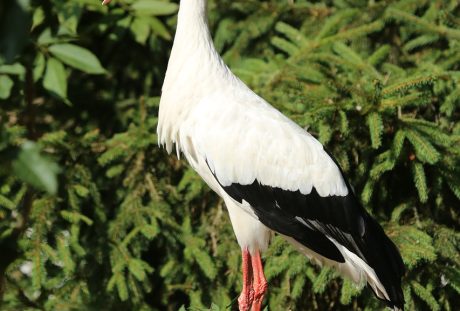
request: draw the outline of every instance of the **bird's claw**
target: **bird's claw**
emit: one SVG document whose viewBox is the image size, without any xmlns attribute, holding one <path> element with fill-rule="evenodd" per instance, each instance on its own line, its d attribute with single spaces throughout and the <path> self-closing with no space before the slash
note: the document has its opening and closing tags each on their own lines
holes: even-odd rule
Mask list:
<svg viewBox="0 0 460 311">
<path fill-rule="evenodd" d="M 268 288 L 268 284 L 264 279 L 262 282 L 258 284 L 254 284 L 254 300 L 252 306 L 252 311 L 260 311 L 262 307 L 264 296 Z"/>
<path fill-rule="evenodd" d="M 238 301 L 239 311 L 247 311 L 251 310 L 251 306 L 253 305 L 254 297 L 254 291 L 253 289 L 249 289 L 251 290 L 244 291 L 241 293 L 238 299 Z"/>
</svg>

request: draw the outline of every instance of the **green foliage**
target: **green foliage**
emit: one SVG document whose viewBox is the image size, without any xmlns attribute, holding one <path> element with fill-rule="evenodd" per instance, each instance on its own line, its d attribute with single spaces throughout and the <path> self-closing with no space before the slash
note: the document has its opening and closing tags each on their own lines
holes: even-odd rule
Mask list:
<svg viewBox="0 0 460 311">
<path fill-rule="evenodd" d="M 130 0 L 114 1 L 108 9 L 97 0 L 64 1 L 60 0 L 9 0 L 0 2 L 0 309 L 5 310 L 214 310 L 234 309 L 241 286 L 240 253 L 223 203 L 183 161 L 167 154 L 157 146 L 156 129 L 159 98 L 176 22 L 177 1 Z M 342 167 L 367 210 L 375 216 L 400 249 L 407 269 L 403 282 L 407 310 L 455 310 L 460 296 L 460 122 L 460 26 L 458 1 L 399 0 L 391 1 L 251 1 L 209 0 L 210 22 L 216 45 L 233 71 L 249 86 L 323 142 Z M 370 291 L 338 277 L 332 269 L 319 269 L 277 235 L 263 258 L 270 290 L 265 302 L 269 310 L 375 310 L 383 307 Z"/>
<path fill-rule="evenodd" d="M 57 182 L 57 174 L 60 170 L 56 164 L 41 156 L 38 148 L 34 142 L 26 141 L 22 146 L 16 158 L 12 163 L 12 167 L 14 175 L 21 180 L 30 184 L 40 190 L 44 190 L 51 194 L 56 194 L 58 185 Z"/>
<path fill-rule="evenodd" d="M 101 74 L 105 72 L 101 65 L 98 59 L 89 51 L 85 49 L 75 45 L 71 44 L 55 44 L 50 46 L 48 51 L 64 63 L 76 69 L 92 74 Z"/>
</svg>

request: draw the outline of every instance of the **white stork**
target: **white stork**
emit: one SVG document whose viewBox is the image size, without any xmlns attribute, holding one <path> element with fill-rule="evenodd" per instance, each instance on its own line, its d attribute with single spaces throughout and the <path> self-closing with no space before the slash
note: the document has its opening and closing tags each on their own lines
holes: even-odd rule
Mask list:
<svg viewBox="0 0 460 311">
<path fill-rule="evenodd" d="M 404 268 L 401 257 L 396 247 L 386 235 L 381 227 L 364 209 L 354 194 L 337 163 L 316 139 L 253 92 L 229 70 L 215 49 L 207 23 L 206 0 L 181 0 L 176 33 L 162 90 L 159 113 L 158 134 L 159 144 L 165 146 L 169 154 L 175 145 L 178 157 L 181 151 L 190 164 L 211 188 L 225 201 L 234 231 L 242 252 L 243 288 L 238 300 L 240 310 L 260 310 L 267 287 L 267 282 L 264 276 L 260 253 L 267 249 L 271 230 L 280 234 L 316 264 L 331 266 L 357 283 L 367 282 L 377 297 L 395 310 L 403 310 L 404 300 L 400 284 Z"/>
</svg>

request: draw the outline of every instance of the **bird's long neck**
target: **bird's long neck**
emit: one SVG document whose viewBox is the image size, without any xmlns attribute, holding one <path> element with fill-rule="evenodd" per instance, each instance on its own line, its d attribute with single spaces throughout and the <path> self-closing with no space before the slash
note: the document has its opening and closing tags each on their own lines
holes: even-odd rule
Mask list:
<svg viewBox="0 0 460 311">
<path fill-rule="evenodd" d="M 177 28 L 165 78 L 162 89 L 160 105 L 158 131 L 160 143 L 165 143 L 169 150 L 171 144 L 178 141 L 178 132 L 181 124 L 193 108 L 206 96 L 227 86 L 229 81 L 237 80 L 224 63 L 215 48 L 209 30 L 207 20 L 207 0 L 180 0 Z"/>
<path fill-rule="evenodd" d="M 181 80 L 193 77 L 193 81 L 199 81 L 200 75 L 206 70 L 208 75 L 211 74 L 225 66 L 214 47 L 207 20 L 207 0 L 181 0 L 178 16 L 178 23 L 164 84 L 163 91 L 165 91 L 171 86 L 177 87 Z M 188 80 L 187 85 L 192 84 Z M 194 84 L 194 89 L 198 86 Z"/>
<path fill-rule="evenodd" d="M 206 41 L 212 42 L 211 37 L 209 33 L 207 19 L 207 0 L 180 0 L 180 7 L 178 15 L 178 21 L 176 34 L 174 44 L 187 42 L 190 43 L 196 43 Z"/>
</svg>

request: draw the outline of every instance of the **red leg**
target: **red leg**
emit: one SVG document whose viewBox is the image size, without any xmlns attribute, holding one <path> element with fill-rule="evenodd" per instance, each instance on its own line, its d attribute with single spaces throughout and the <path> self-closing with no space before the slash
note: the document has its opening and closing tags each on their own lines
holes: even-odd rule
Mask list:
<svg viewBox="0 0 460 311">
<path fill-rule="evenodd" d="M 251 262 L 251 256 L 248 250 L 246 249 L 242 251 L 242 259 L 243 281 L 243 288 L 241 293 L 238 299 L 239 311 L 249 311 L 253 302 L 254 297 L 253 282 L 253 274 Z"/>
<path fill-rule="evenodd" d="M 262 306 L 263 299 L 268 287 L 268 284 L 266 280 L 264 275 L 262 262 L 259 251 L 255 251 L 257 252 L 251 257 L 253 269 L 254 279 L 253 287 L 254 289 L 254 301 L 252 305 L 252 311 L 260 311 Z"/>
</svg>

